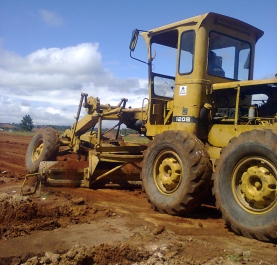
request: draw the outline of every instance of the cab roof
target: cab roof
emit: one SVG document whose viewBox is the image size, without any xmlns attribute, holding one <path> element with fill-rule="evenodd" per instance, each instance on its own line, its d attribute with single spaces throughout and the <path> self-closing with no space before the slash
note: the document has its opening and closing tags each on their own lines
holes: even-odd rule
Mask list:
<svg viewBox="0 0 277 265">
<path fill-rule="evenodd" d="M 212 24 L 218 24 L 249 34 L 254 34 L 256 38 L 256 42 L 264 33 L 263 31 L 251 25 L 237 19 L 223 15 L 211 12 L 205 14 L 197 16 L 176 22 L 163 26 L 150 30 L 146 32 L 142 32 L 141 35 L 147 34 L 150 38 L 151 35 L 155 35 L 158 33 L 162 33 L 162 32 L 182 26 L 190 26 L 194 27 L 199 28 L 202 26 Z"/>
</svg>

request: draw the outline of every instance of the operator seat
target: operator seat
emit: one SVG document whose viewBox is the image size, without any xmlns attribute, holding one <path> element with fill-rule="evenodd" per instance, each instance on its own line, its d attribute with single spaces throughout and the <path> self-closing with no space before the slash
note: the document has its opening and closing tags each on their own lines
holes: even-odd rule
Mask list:
<svg viewBox="0 0 277 265">
<path fill-rule="evenodd" d="M 211 51 L 209 51 L 208 60 L 208 73 L 212 75 L 223 77 L 225 77 L 225 72 L 222 68 L 222 58 L 221 56 L 217 56 L 215 52 Z"/>
</svg>

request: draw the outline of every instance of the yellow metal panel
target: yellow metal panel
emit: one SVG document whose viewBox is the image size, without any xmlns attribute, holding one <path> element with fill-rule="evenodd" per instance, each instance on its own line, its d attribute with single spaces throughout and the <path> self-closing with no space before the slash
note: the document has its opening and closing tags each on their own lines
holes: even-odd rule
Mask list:
<svg viewBox="0 0 277 265">
<path fill-rule="evenodd" d="M 227 125 L 215 124 L 217 125 L 213 125 L 208 135 L 208 140 L 209 144 L 213 146 L 220 147 L 227 146 L 228 143 L 230 139 L 238 135 L 233 124 L 231 125 Z"/>
<path fill-rule="evenodd" d="M 239 86 L 241 87 L 252 86 L 260 85 L 275 84 L 277 85 L 277 79 L 276 78 L 274 79 L 253 80 L 237 81 L 221 83 L 217 83 L 212 85 L 212 89 L 213 91 L 225 89 L 236 88 Z"/>
<path fill-rule="evenodd" d="M 211 161 L 212 161 L 214 167 L 214 164 L 217 158 L 218 159 L 220 156 L 220 152 L 222 148 L 221 147 L 217 147 L 211 146 L 208 144 L 206 144 L 205 147 L 205 149 L 208 153 Z"/>
<path fill-rule="evenodd" d="M 226 125 L 228 124 L 217 124 L 213 125 L 209 132 L 208 137 L 208 141 L 211 146 L 219 147 L 223 147 L 228 145 L 229 141 L 234 137 L 238 137 L 241 133 L 257 129 L 257 130 L 266 129 L 276 130 L 277 128 L 277 124 L 275 125 L 269 125 L 265 126 L 257 125 L 240 125 L 234 126 L 234 124 Z"/>
</svg>

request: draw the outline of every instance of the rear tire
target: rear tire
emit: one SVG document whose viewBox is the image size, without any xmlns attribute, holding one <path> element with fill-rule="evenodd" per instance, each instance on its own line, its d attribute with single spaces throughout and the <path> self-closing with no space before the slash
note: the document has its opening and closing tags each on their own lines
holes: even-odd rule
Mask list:
<svg viewBox="0 0 277 265">
<path fill-rule="evenodd" d="M 155 210 L 164 213 L 177 215 L 189 212 L 201 205 L 203 199 L 209 191 L 211 174 L 212 170 L 208 155 L 205 150 L 203 144 L 194 135 L 181 131 L 166 131 L 161 134 L 156 136 L 150 144 L 145 152 L 142 167 L 141 177 L 146 195 Z"/>
<path fill-rule="evenodd" d="M 46 127 L 38 130 L 33 137 L 27 149 L 25 161 L 25 164 L 27 172 L 30 173 L 38 172 L 40 162 L 43 161 L 48 161 L 55 160 L 57 154 L 59 149 L 59 137 L 58 132 L 54 129 L 50 127 Z"/>
<path fill-rule="evenodd" d="M 223 148 L 220 158 L 217 160 L 215 172 L 213 175 L 214 184 L 213 193 L 216 198 L 216 206 L 220 210 L 227 225 L 230 228 L 236 233 L 247 237 L 265 241 L 277 240 L 277 192 L 276 188 L 277 184 L 277 134 L 270 130 L 254 130 L 242 133 L 239 137 L 231 139 L 227 147 Z"/>
</svg>

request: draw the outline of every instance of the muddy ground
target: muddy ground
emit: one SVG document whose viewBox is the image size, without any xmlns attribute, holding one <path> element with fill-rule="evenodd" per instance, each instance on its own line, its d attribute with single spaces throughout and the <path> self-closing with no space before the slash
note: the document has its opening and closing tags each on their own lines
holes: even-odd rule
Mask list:
<svg viewBox="0 0 277 265">
<path fill-rule="evenodd" d="M 24 160 L 27 147 L 30 137 L 0 131 L 0 264 L 150 264 L 258 264 L 262 265 L 277 264 L 277 248 L 275 243 L 266 243 L 238 236 L 226 228 L 219 212 L 211 205 L 204 205 L 198 210 L 188 216 L 178 217 L 158 213 L 153 210 L 147 201 L 140 185 L 128 187 L 114 187 L 91 189 L 64 187 L 43 187 L 40 193 L 30 196 L 20 196 L 19 192 L 25 175 Z M 70 163 L 78 163 L 75 156 L 67 158 Z"/>
</svg>

